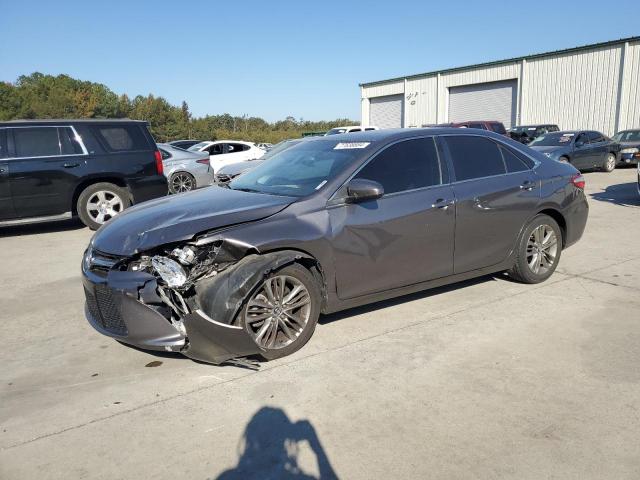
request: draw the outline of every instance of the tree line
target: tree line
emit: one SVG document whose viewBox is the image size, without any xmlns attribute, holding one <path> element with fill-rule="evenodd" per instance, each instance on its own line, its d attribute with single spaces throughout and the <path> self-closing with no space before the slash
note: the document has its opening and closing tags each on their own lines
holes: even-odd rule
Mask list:
<svg viewBox="0 0 640 480">
<path fill-rule="evenodd" d="M 194 118 L 184 100 L 180 106 L 171 105 L 165 98 L 150 94 L 146 96 L 139 95 L 132 98 L 125 94 L 118 95 L 103 84 L 75 79 L 67 75 L 52 76 L 37 72 L 21 76 L 13 83 L 0 81 L 0 121 L 16 119 L 71 118 L 128 118 L 148 121 L 153 135 L 158 142 L 165 142 L 177 139 L 199 139 L 203 140 L 230 139 L 275 143 L 284 139 L 301 137 L 304 132 L 322 132 L 338 126 L 349 125 L 359 123 L 345 118 L 331 121 L 320 121 L 314 122 L 291 117 L 275 122 L 268 122 L 259 117 L 233 116 L 227 113 Z"/>
</svg>

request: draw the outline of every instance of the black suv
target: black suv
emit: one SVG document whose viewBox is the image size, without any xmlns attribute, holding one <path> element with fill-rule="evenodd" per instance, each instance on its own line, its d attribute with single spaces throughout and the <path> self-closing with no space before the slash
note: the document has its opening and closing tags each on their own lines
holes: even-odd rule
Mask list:
<svg viewBox="0 0 640 480">
<path fill-rule="evenodd" d="M 76 215 L 91 229 L 96 229 L 130 205 L 167 194 L 167 184 L 163 172 L 161 155 L 149 131 L 147 122 L 127 120 L 20 120 L 0 123 L 0 226 L 70 218 Z"/>
</svg>

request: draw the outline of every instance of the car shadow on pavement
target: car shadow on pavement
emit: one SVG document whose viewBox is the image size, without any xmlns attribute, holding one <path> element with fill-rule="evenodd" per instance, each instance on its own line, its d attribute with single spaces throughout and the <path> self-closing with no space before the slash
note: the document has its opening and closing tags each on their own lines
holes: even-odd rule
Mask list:
<svg viewBox="0 0 640 480">
<path fill-rule="evenodd" d="M 281 480 L 334 479 L 338 478 L 332 466 L 313 426 L 308 420 L 291 421 L 283 410 L 279 408 L 266 406 L 259 409 L 248 423 L 240 442 L 240 457 L 236 466 L 213 478 L 217 480 L 243 480 L 272 478 Z"/>
<path fill-rule="evenodd" d="M 0 226 L 0 237 L 31 235 L 76 230 L 87 228 L 76 218 L 72 219 L 58 221 L 9 226 Z"/>
<path fill-rule="evenodd" d="M 589 195 L 595 200 L 611 203 L 622 206 L 640 206 L 640 196 L 637 189 L 637 182 L 630 182 L 628 183 L 616 184 L 608 186 L 604 191 L 591 194 Z"/>
<path fill-rule="evenodd" d="M 509 280 L 508 275 L 501 273 L 497 273 L 459 282 L 414 293 L 401 296 L 387 300 L 352 308 L 334 313 L 321 316 L 318 323 L 322 325 L 349 317 L 363 314 L 409 302 L 422 299 L 482 283 L 490 281 Z"/>
</svg>

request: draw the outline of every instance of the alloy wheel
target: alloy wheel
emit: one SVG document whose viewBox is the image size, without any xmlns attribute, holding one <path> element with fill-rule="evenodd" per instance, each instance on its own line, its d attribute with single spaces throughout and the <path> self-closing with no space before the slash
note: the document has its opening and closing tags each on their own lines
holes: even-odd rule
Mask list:
<svg viewBox="0 0 640 480">
<path fill-rule="evenodd" d="M 172 177 L 171 183 L 172 187 L 172 191 L 175 193 L 180 193 L 189 191 L 193 190 L 194 184 L 193 178 L 189 175 L 185 173 L 178 173 Z"/>
<path fill-rule="evenodd" d="M 287 346 L 294 342 L 302 333 L 310 318 L 311 312 L 311 297 L 309 292 L 301 281 L 289 275 L 278 275 L 266 279 L 250 299 L 244 312 L 244 322 L 247 330 L 258 346 L 268 349 L 279 349 Z"/>
<path fill-rule="evenodd" d="M 97 224 L 103 224 L 121 212 L 124 208 L 123 200 L 116 193 L 105 190 L 101 190 L 94 193 L 88 200 L 86 206 L 87 213 Z"/>
<path fill-rule="evenodd" d="M 615 169 L 616 159 L 614 155 L 612 154 L 608 154 L 605 166 L 605 170 L 609 172 L 614 170 Z"/>
<path fill-rule="evenodd" d="M 558 238 L 553 228 L 546 223 L 535 228 L 530 235 L 527 244 L 526 260 L 530 270 L 537 275 L 545 275 L 555 264 L 558 251 Z"/>
</svg>

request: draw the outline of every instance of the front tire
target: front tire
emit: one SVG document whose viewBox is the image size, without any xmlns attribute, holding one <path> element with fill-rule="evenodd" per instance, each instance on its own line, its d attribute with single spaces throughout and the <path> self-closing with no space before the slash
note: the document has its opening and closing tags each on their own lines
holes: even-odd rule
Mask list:
<svg viewBox="0 0 640 480">
<path fill-rule="evenodd" d="M 303 347 L 312 336 L 320 313 L 322 296 L 316 280 L 310 271 L 298 264 L 292 264 L 274 272 L 262 281 L 249 297 L 241 313 L 241 323 L 253 340 L 262 349 L 261 356 L 268 360 L 280 358 L 291 354 Z"/>
<path fill-rule="evenodd" d="M 615 169 L 616 165 L 616 157 L 613 153 L 609 153 L 606 158 L 604 163 L 602 166 L 602 171 L 609 173 L 610 173 Z"/>
<path fill-rule="evenodd" d="M 105 223 L 131 205 L 128 193 L 125 189 L 111 183 L 103 182 L 90 185 L 84 189 L 78 198 L 76 206 L 77 212 L 82 222 L 92 230 L 97 230 Z"/>
<path fill-rule="evenodd" d="M 563 239 L 561 230 L 556 221 L 548 215 L 540 214 L 535 217 L 525 228 L 518 242 L 514 266 L 508 271 L 508 275 L 512 278 L 523 283 L 532 284 L 543 282 L 553 274 L 560 260 Z"/>
</svg>

